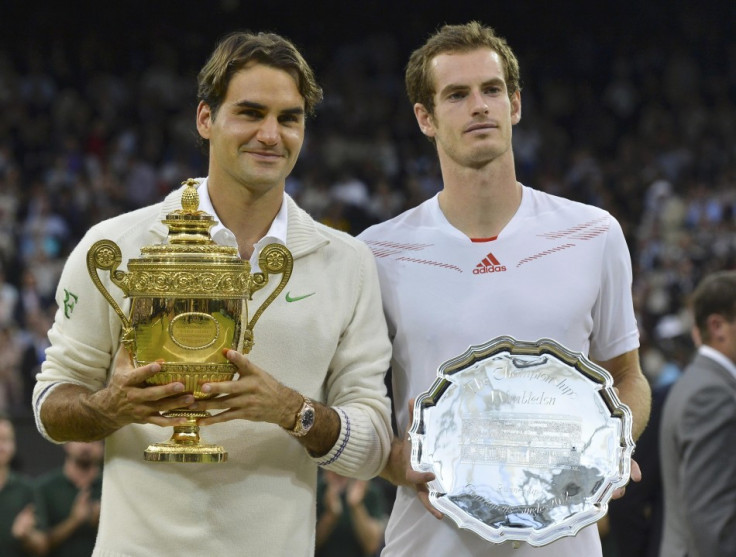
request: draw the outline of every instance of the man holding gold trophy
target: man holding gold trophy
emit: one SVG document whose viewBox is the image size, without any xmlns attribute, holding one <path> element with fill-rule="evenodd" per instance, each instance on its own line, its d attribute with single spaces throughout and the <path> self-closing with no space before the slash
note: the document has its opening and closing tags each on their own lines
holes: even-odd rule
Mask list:
<svg viewBox="0 0 736 557">
<path fill-rule="evenodd" d="M 517 182 L 512 149 L 512 128 L 522 118 L 518 60 L 505 41 L 490 28 L 475 22 L 444 26 L 411 55 L 406 72 L 406 87 L 421 131 L 436 145 L 444 186 L 437 196 L 393 219 L 370 228 L 360 235 L 376 254 L 385 312 L 393 342 L 392 372 L 394 404 L 399 431 L 410 434 L 394 441 L 390 460 L 382 475 L 399 486 L 386 534 L 384 557 L 428 555 L 515 557 L 597 557 L 603 552 L 592 517 L 604 510 L 609 497 L 620 495 L 623 482 L 640 477 L 625 435 L 613 436 L 609 448 L 623 456 L 619 466 L 627 476 L 608 486 L 593 473 L 586 479 L 580 464 L 597 440 L 598 431 L 583 437 L 587 420 L 576 409 L 589 403 L 599 409 L 589 418 L 606 420 L 630 413 L 621 409 L 617 396 L 627 405 L 634 420 L 627 437 L 637 438 L 648 420 L 650 392 L 638 362 L 638 331 L 632 304 L 630 258 L 620 224 L 606 211 L 534 190 Z M 551 347 L 564 359 L 575 353 L 590 357 L 609 373 L 610 386 L 595 386 L 596 392 L 606 392 L 607 403 L 585 397 L 585 389 L 603 376 L 588 365 L 583 373 L 559 380 L 538 362 L 553 362 Z M 460 362 L 461 371 L 477 374 L 460 386 L 435 383 L 435 399 L 418 407 L 437 374 Z M 567 513 L 577 502 L 581 480 L 593 479 L 589 486 L 596 498 L 582 521 L 574 516 L 544 521 L 555 513 Z M 458 412 L 443 414 L 430 440 L 432 406 L 454 389 L 462 403 Z M 450 497 L 432 486 L 443 475 L 463 494 L 445 503 L 457 525 L 434 505 Z M 441 441 L 449 458 L 439 458 L 434 469 L 416 468 Z M 491 354 L 498 345 L 512 356 L 487 365 L 475 358 L 475 352 Z M 512 351 L 517 348 L 527 349 L 540 339 L 547 339 L 530 361 Z M 553 529 L 554 538 L 534 539 L 535 529 Z M 516 385 L 543 385 L 531 388 L 504 387 L 515 376 Z M 596 455 L 603 462 L 609 455 L 606 448 Z M 505 496 L 500 504 L 491 502 L 498 494 Z M 508 481 L 511 476 L 522 478 L 517 484 Z"/>
<path fill-rule="evenodd" d="M 56 292 L 59 310 L 49 336 L 51 344 L 34 392 L 34 410 L 39 431 L 52 442 L 106 440 L 101 517 L 95 555 L 312 555 L 314 551 L 315 497 L 318 465 L 344 475 L 367 479 L 381 472 L 390 451 L 390 409 L 383 380 L 390 352 L 374 260 L 365 244 L 313 221 L 284 191 L 285 181 L 295 164 L 304 139 L 305 121 L 323 95 L 308 65 L 291 42 L 275 34 L 233 33 L 222 40 L 200 72 L 196 125 L 209 150 L 209 177 L 188 182 L 160 203 L 102 222 L 91 229 L 69 257 Z M 169 442 L 164 427 L 175 431 Z"/>
</svg>

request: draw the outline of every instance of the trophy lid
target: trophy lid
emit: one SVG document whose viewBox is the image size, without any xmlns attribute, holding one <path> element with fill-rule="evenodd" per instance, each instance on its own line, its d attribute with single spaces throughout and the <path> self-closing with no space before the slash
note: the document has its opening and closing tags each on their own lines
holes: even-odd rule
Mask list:
<svg viewBox="0 0 736 557">
<path fill-rule="evenodd" d="M 250 294 L 250 263 L 240 258 L 237 247 L 219 245 L 212 240 L 209 230 L 217 222 L 212 215 L 198 209 L 199 203 L 196 180 L 187 179 L 182 196 L 182 208 L 168 213 L 162 222 L 169 227 L 167 242 L 142 247 L 140 258 L 127 260 L 129 273 L 118 276 L 118 285 L 133 297 L 176 297 L 187 296 L 194 297 L 241 298 Z"/>
<path fill-rule="evenodd" d="M 226 263 L 229 259 L 233 263 L 241 263 L 237 247 L 219 245 L 212 240 L 210 230 L 217 222 L 215 218 L 207 212 L 199 210 L 199 197 L 196 186 L 198 182 L 191 178 L 182 183 L 186 186 L 182 194 L 181 202 L 182 208 L 168 213 L 162 223 L 167 225 L 169 230 L 167 239 L 167 243 L 146 246 L 141 249 L 144 259 L 154 258 L 160 260 L 184 259 L 189 260 L 193 258 L 208 260 L 216 259 L 221 263 Z"/>
</svg>

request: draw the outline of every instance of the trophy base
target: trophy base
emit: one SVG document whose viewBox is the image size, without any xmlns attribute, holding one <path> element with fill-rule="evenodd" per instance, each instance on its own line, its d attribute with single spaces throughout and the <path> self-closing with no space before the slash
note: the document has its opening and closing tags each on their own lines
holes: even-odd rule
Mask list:
<svg viewBox="0 0 736 557">
<path fill-rule="evenodd" d="M 151 444 L 144 452 L 144 461 L 161 462 L 206 463 L 217 463 L 227 461 L 228 453 L 222 446 L 211 444 L 184 445 L 173 442 Z"/>
<path fill-rule="evenodd" d="M 171 438 L 166 442 L 151 444 L 144 452 L 144 461 L 163 462 L 204 463 L 217 463 L 227 461 L 228 452 L 221 446 L 213 444 L 204 444 L 200 442 L 199 427 L 196 419 L 208 416 L 208 412 L 179 409 L 162 413 L 168 417 L 187 417 L 187 422 L 183 425 L 174 426 L 174 432 Z"/>
</svg>

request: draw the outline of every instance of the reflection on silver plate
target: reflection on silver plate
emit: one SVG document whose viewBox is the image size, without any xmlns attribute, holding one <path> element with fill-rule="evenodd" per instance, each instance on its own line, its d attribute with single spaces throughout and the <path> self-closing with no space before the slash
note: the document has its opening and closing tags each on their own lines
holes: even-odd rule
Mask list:
<svg viewBox="0 0 736 557">
<path fill-rule="evenodd" d="M 634 444 L 631 433 L 632 421 L 630 409 L 617 398 L 609 372 L 580 355 L 547 338 L 534 342 L 519 341 L 509 337 L 498 337 L 440 365 L 434 385 L 415 400 L 413 423 L 409 433 L 412 443 L 411 465 L 416 471 L 433 472 L 437 478 L 429 484 L 431 504 L 458 524 L 495 543 L 514 540 L 540 546 L 573 534 L 604 516 L 613 491 L 627 483 Z"/>
</svg>

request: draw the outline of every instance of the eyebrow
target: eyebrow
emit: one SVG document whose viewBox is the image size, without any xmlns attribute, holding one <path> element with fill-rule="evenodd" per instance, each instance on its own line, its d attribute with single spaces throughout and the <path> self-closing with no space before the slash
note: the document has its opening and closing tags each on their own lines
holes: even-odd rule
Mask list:
<svg viewBox="0 0 736 557">
<path fill-rule="evenodd" d="M 443 96 L 450 92 L 452 92 L 470 89 L 470 86 L 462 84 L 450 83 L 443 88 L 440 92 L 440 96 Z M 481 85 L 481 87 L 485 87 L 491 85 L 506 85 L 505 79 L 498 77 L 494 77 L 490 79 L 485 81 Z"/>
<path fill-rule="evenodd" d="M 235 106 L 242 108 L 249 108 L 263 111 L 268 109 L 267 106 L 260 103 L 255 102 L 246 100 L 241 100 L 243 101 L 236 102 Z M 281 111 L 280 110 L 280 114 L 302 115 L 306 112 L 303 107 L 294 107 L 292 108 L 288 108 Z"/>
</svg>

